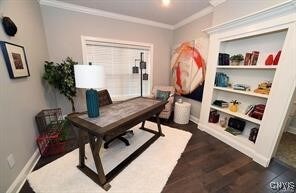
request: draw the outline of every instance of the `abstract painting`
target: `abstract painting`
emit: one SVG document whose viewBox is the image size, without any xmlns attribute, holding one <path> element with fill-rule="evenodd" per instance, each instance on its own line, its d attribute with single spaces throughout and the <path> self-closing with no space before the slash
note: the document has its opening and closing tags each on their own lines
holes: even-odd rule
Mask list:
<svg viewBox="0 0 296 193">
<path fill-rule="evenodd" d="M 206 65 L 205 60 L 200 49 L 197 40 L 192 40 L 194 41 L 186 42 L 182 43 L 175 47 L 173 50 L 171 61 L 172 81 L 177 93 L 182 96 L 198 101 L 202 101 L 203 90 L 206 70 Z"/>
</svg>

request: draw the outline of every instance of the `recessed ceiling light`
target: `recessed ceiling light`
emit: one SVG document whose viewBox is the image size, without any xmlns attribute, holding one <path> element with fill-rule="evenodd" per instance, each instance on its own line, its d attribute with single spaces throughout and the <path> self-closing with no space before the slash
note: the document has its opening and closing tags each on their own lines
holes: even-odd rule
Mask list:
<svg viewBox="0 0 296 193">
<path fill-rule="evenodd" d="M 162 2 L 163 6 L 168 7 L 170 5 L 171 1 L 169 0 L 162 0 Z"/>
</svg>

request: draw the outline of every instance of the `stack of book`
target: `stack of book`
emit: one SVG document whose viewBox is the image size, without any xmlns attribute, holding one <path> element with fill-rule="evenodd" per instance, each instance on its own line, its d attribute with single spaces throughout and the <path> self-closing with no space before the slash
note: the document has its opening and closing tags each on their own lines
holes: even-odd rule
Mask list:
<svg viewBox="0 0 296 193">
<path fill-rule="evenodd" d="M 244 65 L 256 65 L 258 60 L 259 55 L 259 51 L 254 51 L 251 53 L 246 53 L 244 63 Z"/>
<path fill-rule="evenodd" d="M 218 106 L 222 108 L 228 108 L 228 102 L 221 100 L 215 100 L 213 103 L 213 105 Z"/>
</svg>

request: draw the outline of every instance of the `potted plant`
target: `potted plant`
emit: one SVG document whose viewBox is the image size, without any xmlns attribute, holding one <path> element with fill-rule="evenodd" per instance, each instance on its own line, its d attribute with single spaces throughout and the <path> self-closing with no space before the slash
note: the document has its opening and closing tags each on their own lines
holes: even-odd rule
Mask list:
<svg viewBox="0 0 296 193">
<path fill-rule="evenodd" d="M 245 60 L 244 59 L 244 56 L 241 54 L 236 54 L 238 55 L 234 55 L 230 57 L 231 65 L 240 65 L 241 61 Z"/>
<path fill-rule="evenodd" d="M 62 63 L 56 63 L 47 61 L 46 60 L 44 65 L 45 71 L 43 75 L 43 79 L 47 81 L 49 84 L 53 86 L 60 91 L 60 94 L 64 95 L 71 103 L 72 107 L 72 111 L 75 112 L 74 99 L 76 95 L 75 81 L 74 72 L 74 66 L 78 63 L 72 60 L 72 58 L 68 57 L 67 56 L 66 60 L 63 60 Z"/>
<path fill-rule="evenodd" d="M 234 100 L 229 103 L 232 105 L 229 106 L 229 110 L 233 112 L 237 112 L 238 110 L 238 105 L 241 103 L 236 100 Z"/>
</svg>

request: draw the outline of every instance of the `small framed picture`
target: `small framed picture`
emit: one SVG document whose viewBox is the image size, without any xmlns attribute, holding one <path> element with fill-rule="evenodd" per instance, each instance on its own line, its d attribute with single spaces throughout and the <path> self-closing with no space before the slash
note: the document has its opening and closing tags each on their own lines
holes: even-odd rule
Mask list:
<svg viewBox="0 0 296 193">
<path fill-rule="evenodd" d="M 10 78 L 13 79 L 19 78 L 26 77 L 30 76 L 29 70 L 26 57 L 25 50 L 23 46 L 21 46 L 14 44 L 2 41 L 0 41 L 0 45 L 3 53 L 4 58 L 8 71 Z"/>
</svg>

